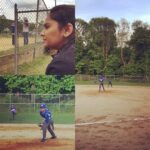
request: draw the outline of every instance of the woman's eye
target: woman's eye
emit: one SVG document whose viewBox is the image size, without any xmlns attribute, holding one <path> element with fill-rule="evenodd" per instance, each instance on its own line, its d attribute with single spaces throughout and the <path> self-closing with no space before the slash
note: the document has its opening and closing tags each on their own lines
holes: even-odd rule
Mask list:
<svg viewBox="0 0 150 150">
<path fill-rule="evenodd" d="M 49 28 L 49 25 L 44 25 L 44 28 L 47 29 Z"/>
</svg>

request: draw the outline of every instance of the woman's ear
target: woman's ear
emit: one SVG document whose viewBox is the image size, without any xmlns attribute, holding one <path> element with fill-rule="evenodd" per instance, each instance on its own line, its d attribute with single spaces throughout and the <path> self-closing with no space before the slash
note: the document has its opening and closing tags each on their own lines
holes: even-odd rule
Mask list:
<svg viewBox="0 0 150 150">
<path fill-rule="evenodd" d="M 68 23 L 64 28 L 64 37 L 66 37 L 66 38 L 70 36 L 74 31 L 74 28 L 72 24 L 70 23 Z"/>
</svg>

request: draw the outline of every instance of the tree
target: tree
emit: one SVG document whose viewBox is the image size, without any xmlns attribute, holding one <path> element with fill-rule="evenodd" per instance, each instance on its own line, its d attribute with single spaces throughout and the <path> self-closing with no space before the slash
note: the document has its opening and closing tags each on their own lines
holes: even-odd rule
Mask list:
<svg viewBox="0 0 150 150">
<path fill-rule="evenodd" d="M 116 29 L 115 31 L 116 26 L 115 22 L 112 20 L 108 18 L 93 18 L 92 20 L 91 18 L 90 24 L 92 28 L 92 32 L 91 33 L 93 36 L 93 40 L 97 40 L 99 39 L 99 46 L 101 46 L 103 50 L 103 57 L 105 61 L 105 65 L 106 65 L 108 57 L 108 56 L 112 50 L 113 50 L 115 45 L 116 45 L 116 39 L 115 35 Z M 98 36 L 95 35 L 99 34 L 98 35 Z M 96 39 L 95 38 L 96 36 Z"/>
<path fill-rule="evenodd" d="M 118 47 L 120 48 L 120 55 L 123 66 L 125 67 L 126 63 L 125 59 L 124 58 L 124 50 L 123 52 L 125 45 L 126 47 L 126 43 L 129 39 L 129 33 L 130 29 L 128 21 L 125 19 L 121 19 L 118 24 L 117 27 L 117 33 L 116 34 Z"/>
<path fill-rule="evenodd" d="M 76 26 L 76 53 L 75 57 L 76 61 L 76 72 L 83 74 L 98 74 L 102 72 L 106 74 L 131 75 L 136 75 L 145 76 L 147 79 L 150 74 L 150 27 L 148 24 L 138 20 L 133 22 L 131 26 L 126 19 L 122 19 L 116 24 L 113 19 L 105 18 L 92 18 L 89 23 L 88 23 L 81 19 L 77 19 Z"/>
<path fill-rule="evenodd" d="M 76 72 L 79 73 L 85 73 L 85 69 L 82 68 L 86 68 L 85 65 L 84 61 L 85 63 L 87 58 L 87 56 L 86 58 L 87 54 L 87 43 L 88 43 L 90 39 L 89 38 L 89 27 L 88 23 L 81 19 L 77 19 L 76 22 L 76 52 L 75 56 L 76 66 Z"/>
<path fill-rule="evenodd" d="M 144 23 L 137 21 L 135 21 L 132 25 L 134 31 L 131 37 L 131 40 L 129 42 L 129 46 L 130 46 L 132 50 L 133 48 L 134 58 L 134 63 L 138 65 L 139 66 L 141 66 L 141 69 L 138 70 L 142 70 L 142 72 L 140 71 L 137 73 L 145 75 L 146 79 L 149 73 L 150 67 L 149 63 L 150 65 L 150 29 L 148 25 Z"/>
</svg>

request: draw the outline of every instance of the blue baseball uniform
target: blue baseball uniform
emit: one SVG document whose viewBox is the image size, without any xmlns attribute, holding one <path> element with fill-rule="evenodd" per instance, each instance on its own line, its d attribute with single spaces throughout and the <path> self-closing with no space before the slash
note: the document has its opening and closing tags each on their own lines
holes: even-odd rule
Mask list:
<svg viewBox="0 0 150 150">
<path fill-rule="evenodd" d="M 100 75 L 99 78 L 99 82 L 104 82 L 105 79 L 103 75 Z"/>
<path fill-rule="evenodd" d="M 12 35 L 12 45 L 15 45 L 15 23 L 12 23 L 10 28 Z"/>
<path fill-rule="evenodd" d="M 10 111 L 12 115 L 13 121 L 15 118 L 15 116 L 17 111 L 15 106 L 13 105 L 11 105 L 10 110 Z"/>
<path fill-rule="evenodd" d="M 108 88 L 110 84 L 111 88 L 112 86 L 112 79 L 109 79 L 108 82 Z"/>
<path fill-rule="evenodd" d="M 99 78 L 99 91 L 100 91 L 102 87 L 104 92 L 105 91 L 104 84 L 105 77 L 102 75 L 100 75 Z"/>
<path fill-rule="evenodd" d="M 42 118 L 43 116 L 44 120 L 42 127 L 43 133 L 43 137 L 41 141 L 42 142 L 44 142 L 46 139 L 46 133 L 47 129 L 52 136 L 52 138 L 56 138 L 56 136 L 53 130 L 54 130 L 54 127 L 52 118 L 52 114 L 51 113 L 46 106 L 46 104 L 41 104 L 40 108 L 44 110 L 41 111 L 40 109 L 40 114 Z"/>
<path fill-rule="evenodd" d="M 46 108 L 45 107 L 45 112 L 41 112 L 40 110 L 40 114 L 44 119 L 45 117 L 45 121 L 46 123 L 50 123 L 52 119 L 52 116 L 50 111 Z"/>
</svg>

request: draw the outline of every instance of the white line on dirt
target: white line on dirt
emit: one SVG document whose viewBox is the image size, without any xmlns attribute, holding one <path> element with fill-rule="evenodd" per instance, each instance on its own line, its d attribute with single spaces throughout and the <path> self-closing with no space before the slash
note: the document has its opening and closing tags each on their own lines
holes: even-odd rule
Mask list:
<svg viewBox="0 0 150 150">
<path fill-rule="evenodd" d="M 76 126 L 84 126 L 89 125 L 102 124 L 108 124 L 117 123 L 128 122 L 139 121 L 143 121 L 150 120 L 150 117 L 146 118 L 139 118 L 129 119 L 115 120 L 111 120 L 103 121 L 91 122 L 77 123 L 76 122 Z"/>
</svg>

